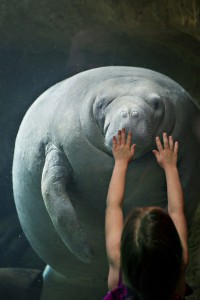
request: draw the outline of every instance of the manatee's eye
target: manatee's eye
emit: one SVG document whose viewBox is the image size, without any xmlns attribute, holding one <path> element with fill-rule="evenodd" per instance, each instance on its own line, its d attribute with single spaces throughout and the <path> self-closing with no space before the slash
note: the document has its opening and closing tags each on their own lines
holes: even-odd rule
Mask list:
<svg viewBox="0 0 200 300">
<path fill-rule="evenodd" d="M 114 99 L 105 98 L 107 97 L 103 97 L 100 99 L 96 99 L 96 101 L 94 103 L 93 107 L 93 111 L 96 113 L 103 113 L 103 112 L 112 101 Z"/>
<path fill-rule="evenodd" d="M 100 99 L 102 100 L 95 101 L 93 107 L 93 112 L 94 116 L 98 119 L 100 119 L 104 118 L 105 112 L 105 103 L 104 99 Z"/>
<path fill-rule="evenodd" d="M 94 110 L 98 111 L 104 109 L 105 107 L 105 103 L 104 99 L 100 99 L 102 100 L 96 100 L 94 103 Z"/>
<path fill-rule="evenodd" d="M 159 101 L 157 100 L 155 100 L 153 104 L 154 109 L 157 110 L 158 110 L 159 106 Z"/>
<path fill-rule="evenodd" d="M 103 104 L 102 103 L 98 103 L 97 108 L 98 109 L 102 109 L 103 108 Z"/>
<path fill-rule="evenodd" d="M 99 117 L 103 117 L 104 113 L 104 110 L 105 106 L 102 101 L 98 101 L 100 102 L 94 103 L 93 110 L 94 115 L 96 116 L 98 115 Z"/>
<path fill-rule="evenodd" d="M 160 99 L 159 95 L 156 94 L 154 95 L 155 94 L 151 95 L 150 94 L 149 101 L 150 99 L 149 104 L 151 106 L 154 111 L 155 111 L 159 110 L 162 104 L 161 100 Z"/>
</svg>

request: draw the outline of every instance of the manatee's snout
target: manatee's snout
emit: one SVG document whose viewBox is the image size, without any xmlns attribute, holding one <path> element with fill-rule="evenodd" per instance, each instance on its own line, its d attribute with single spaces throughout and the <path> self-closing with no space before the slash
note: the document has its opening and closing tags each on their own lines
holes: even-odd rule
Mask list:
<svg viewBox="0 0 200 300">
<path fill-rule="evenodd" d="M 150 142 L 152 135 L 152 128 L 151 120 L 152 118 L 147 112 L 145 113 L 140 109 L 129 107 L 121 107 L 123 108 L 119 109 L 113 117 L 108 128 L 106 135 L 110 135 L 111 131 L 116 135 L 119 128 L 120 129 L 125 128 L 126 132 L 130 131 L 132 132 L 132 136 L 133 142 L 134 143 L 138 144 L 138 146 L 142 147 L 146 145 Z M 114 130 L 116 132 L 113 132 L 113 128 Z"/>
<path fill-rule="evenodd" d="M 130 131 L 134 132 L 134 128 L 138 127 L 138 124 L 141 123 L 144 118 L 143 113 L 138 110 L 135 109 L 137 108 L 127 107 L 120 107 L 119 109 L 114 112 L 113 113 L 112 118 L 108 118 L 105 120 L 105 124 L 104 129 L 105 135 L 108 135 L 113 128 L 115 127 L 119 129 L 125 128 L 127 132 Z"/>
<path fill-rule="evenodd" d="M 156 124 L 158 120 L 156 108 L 141 99 L 134 99 L 134 101 L 129 101 L 131 100 L 126 98 L 121 101 L 117 101 L 113 102 L 113 106 L 110 105 L 110 111 L 106 116 L 104 126 L 105 144 L 109 150 L 112 148 L 112 137 L 117 135 L 119 129 L 125 128 L 126 132 L 131 131 L 132 133 L 132 143 L 135 143 L 137 145 L 137 149 L 138 155 L 147 151 L 152 143 L 155 134 Z"/>
<path fill-rule="evenodd" d="M 131 132 L 133 128 L 133 124 L 135 124 L 136 125 L 142 117 L 140 112 L 134 109 L 126 107 L 122 107 L 124 108 L 119 108 L 117 111 L 113 112 L 113 114 L 111 118 L 106 118 L 104 125 L 104 132 L 105 136 L 108 135 L 109 135 L 110 131 L 113 130 L 113 126 L 114 128 L 116 123 L 116 131 L 118 126 L 118 130 L 119 129 L 125 128 L 128 133 L 129 129 Z"/>
</svg>

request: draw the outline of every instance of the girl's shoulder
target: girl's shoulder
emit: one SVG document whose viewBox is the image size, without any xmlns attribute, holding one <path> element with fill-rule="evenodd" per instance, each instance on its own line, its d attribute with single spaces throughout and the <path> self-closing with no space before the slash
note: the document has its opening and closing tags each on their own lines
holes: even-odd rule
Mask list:
<svg viewBox="0 0 200 300">
<path fill-rule="evenodd" d="M 186 296 L 189 296 L 193 294 L 193 290 L 186 282 L 185 285 L 185 294 L 183 299 L 177 292 L 174 293 L 173 298 L 172 300 L 184 300 Z"/>
<path fill-rule="evenodd" d="M 175 292 L 173 295 L 173 296 L 172 300 L 184 300 L 179 294 Z"/>
<path fill-rule="evenodd" d="M 136 298 L 133 291 L 126 286 L 122 284 L 120 284 L 113 290 L 108 292 L 106 296 L 102 299 L 105 300 L 136 300 Z M 186 298 L 182 298 L 178 293 L 174 293 L 172 300 L 183 300 Z M 188 295 L 187 293 L 186 295 Z"/>
<path fill-rule="evenodd" d="M 108 292 L 106 296 L 102 299 L 105 300 L 134 300 L 136 299 L 133 292 L 127 287 L 123 285 L 119 286 L 113 290 Z M 186 298 L 182 298 L 178 293 L 174 293 L 172 300 L 183 300 Z"/>
<path fill-rule="evenodd" d="M 133 291 L 123 284 L 119 284 L 114 290 L 108 292 L 106 296 L 102 299 L 105 300 L 135 300 L 134 294 Z"/>
<path fill-rule="evenodd" d="M 134 291 L 124 284 L 123 285 L 122 278 L 122 272 L 120 271 L 119 275 L 119 279 L 117 287 L 107 293 L 107 295 L 102 299 L 105 300 L 134 300 L 138 299 L 135 294 Z M 185 282 L 185 296 L 188 296 L 192 294 L 193 292 L 192 288 L 187 284 Z M 185 298 L 186 297 L 182 298 L 176 291 L 173 295 L 173 296 L 172 300 L 184 300 Z"/>
</svg>

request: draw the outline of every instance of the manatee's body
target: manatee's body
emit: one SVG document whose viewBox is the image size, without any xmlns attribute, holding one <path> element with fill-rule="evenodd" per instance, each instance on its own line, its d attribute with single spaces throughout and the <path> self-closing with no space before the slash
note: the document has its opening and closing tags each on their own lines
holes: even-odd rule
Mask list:
<svg viewBox="0 0 200 300">
<path fill-rule="evenodd" d="M 178 165 L 185 196 L 185 206 L 188 219 L 192 216 L 199 202 L 199 146 L 195 133 L 195 127 L 192 122 L 199 118 L 199 111 L 183 88 L 166 76 L 149 70 L 130 67 L 105 67 L 84 72 L 57 84 L 41 95 L 28 111 L 21 125 L 16 141 L 13 169 L 13 181 L 14 195 L 19 218 L 25 233 L 32 246 L 41 258 L 48 264 L 44 276 L 44 291 L 41 299 L 50 300 L 75 299 L 102 299 L 107 287 L 107 262 L 105 250 L 104 223 L 104 216 L 107 190 L 114 162 L 111 151 L 112 138 L 122 126 L 133 133 L 133 142 L 137 144 L 135 160 L 130 163 L 126 180 L 126 192 L 124 204 L 125 213 L 134 206 L 143 205 L 158 205 L 163 207 L 167 205 L 166 185 L 163 171 L 157 164 L 151 150 L 155 148 L 155 136 L 162 136 L 163 130 L 172 135 L 179 143 L 180 147 Z"/>
</svg>

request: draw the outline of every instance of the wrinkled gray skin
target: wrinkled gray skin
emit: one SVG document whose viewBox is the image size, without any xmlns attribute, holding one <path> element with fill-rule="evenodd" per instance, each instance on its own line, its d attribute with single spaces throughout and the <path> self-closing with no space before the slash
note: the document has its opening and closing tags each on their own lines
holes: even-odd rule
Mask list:
<svg viewBox="0 0 200 300">
<path fill-rule="evenodd" d="M 199 111 L 183 88 L 166 76 L 150 70 L 131 67 L 105 67 L 87 71 L 56 84 L 40 96 L 30 108 L 25 116 L 20 128 L 16 141 L 13 169 L 13 181 L 14 195 L 19 218 L 25 233 L 32 246 L 38 254 L 48 265 L 44 273 L 44 286 L 41 299 L 55 300 L 70 299 L 101 299 L 107 289 L 107 261 L 105 252 L 104 217 L 107 190 L 112 172 L 114 162 L 111 150 L 113 136 L 122 127 L 132 131 L 133 137 L 133 142 L 137 144 L 134 160 L 130 163 L 126 180 L 126 191 L 124 204 L 125 214 L 134 206 L 157 205 L 163 207 L 167 206 L 166 185 L 163 170 L 158 166 L 151 150 L 155 148 L 155 136 L 162 136 L 163 130 L 180 142 L 178 165 L 185 196 L 185 204 L 188 221 L 190 220 L 199 201 L 199 145 L 197 141 L 196 129 L 195 125 L 199 119 Z"/>
</svg>

